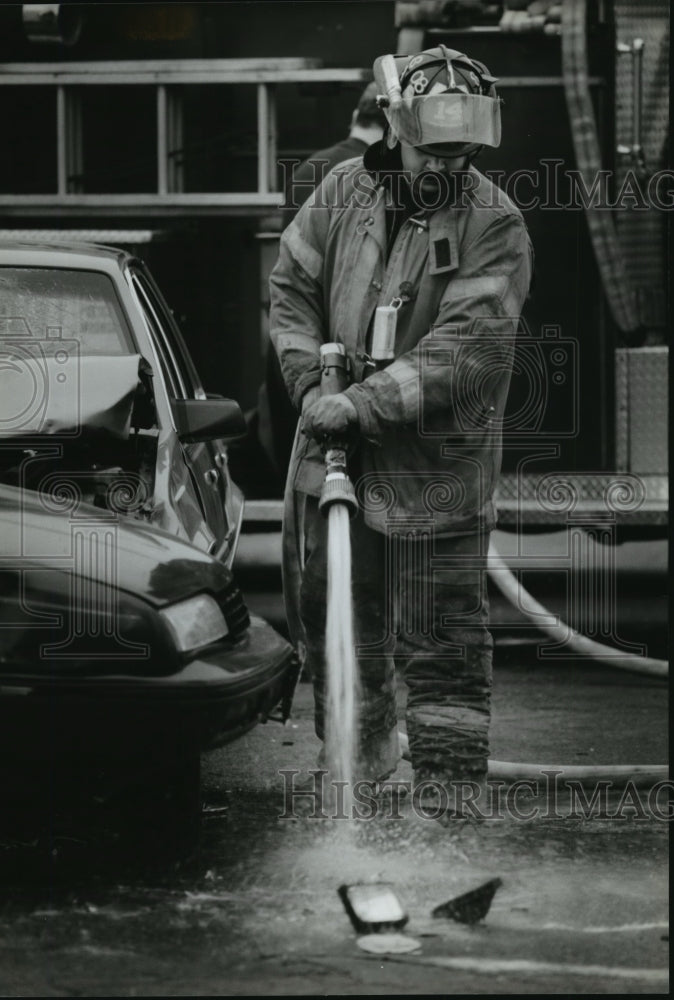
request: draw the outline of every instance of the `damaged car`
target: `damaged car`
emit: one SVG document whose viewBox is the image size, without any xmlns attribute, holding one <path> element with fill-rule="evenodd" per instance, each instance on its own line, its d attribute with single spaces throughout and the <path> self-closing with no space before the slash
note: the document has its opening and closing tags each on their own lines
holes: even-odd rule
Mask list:
<svg viewBox="0 0 674 1000">
<path fill-rule="evenodd" d="M 282 700 L 294 667 L 291 647 L 266 622 L 250 616 L 231 572 L 243 513 L 243 497 L 228 473 L 227 445 L 246 430 L 237 402 L 206 394 L 170 310 L 144 264 L 127 252 L 93 245 L 2 244 L 0 254 L 0 741 L 15 758 L 97 764 L 110 758 L 135 770 L 176 776 L 193 793 L 198 786 L 199 753 L 237 738 Z"/>
</svg>

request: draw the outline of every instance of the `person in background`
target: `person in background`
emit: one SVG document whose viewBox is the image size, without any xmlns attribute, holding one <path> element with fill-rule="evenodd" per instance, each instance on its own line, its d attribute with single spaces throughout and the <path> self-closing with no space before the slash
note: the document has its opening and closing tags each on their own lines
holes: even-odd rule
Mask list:
<svg viewBox="0 0 674 1000">
<path fill-rule="evenodd" d="M 349 135 L 333 145 L 317 151 L 306 160 L 289 171 L 287 177 L 284 219 L 284 228 L 290 223 L 299 209 L 333 168 L 348 159 L 363 155 L 368 147 L 382 139 L 386 123 L 385 114 L 376 103 L 377 85 L 373 81 L 365 88 L 352 115 Z"/>
</svg>

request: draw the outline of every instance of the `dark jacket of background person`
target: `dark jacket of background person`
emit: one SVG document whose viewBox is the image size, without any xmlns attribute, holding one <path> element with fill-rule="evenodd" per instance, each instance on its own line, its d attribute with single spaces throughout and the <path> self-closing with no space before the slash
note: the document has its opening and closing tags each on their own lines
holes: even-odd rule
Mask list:
<svg viewBox="0 0 674 1000">
<path fill-rule="evenodd" d="M 351 135 L 337 143 L 317 151 L 309 158 L 289 172 L 289 182 L 286 188 L 285 196 L 284 229 L 288 226 L 298 211 L 333 168 L 346 160 L 363 155 L 369 144 L 361 138 Z"/>
</svg>

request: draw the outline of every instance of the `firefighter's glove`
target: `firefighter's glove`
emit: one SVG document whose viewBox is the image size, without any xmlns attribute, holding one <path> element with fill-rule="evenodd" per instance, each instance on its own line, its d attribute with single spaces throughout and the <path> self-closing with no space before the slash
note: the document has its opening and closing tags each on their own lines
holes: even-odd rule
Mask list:
<svg viewBox="0 0 674 1000">
<path fill-rule="evenodd" d="M 303 429 L 304 433 L 322 443 L 327 439 L 336 437 L 343 438 L 351 438 L 358 427 L 358 415 L 355 407 L 349 398 L 342 393 L 333 395 L 323 396 L 303 409 Z"/>
</svg>

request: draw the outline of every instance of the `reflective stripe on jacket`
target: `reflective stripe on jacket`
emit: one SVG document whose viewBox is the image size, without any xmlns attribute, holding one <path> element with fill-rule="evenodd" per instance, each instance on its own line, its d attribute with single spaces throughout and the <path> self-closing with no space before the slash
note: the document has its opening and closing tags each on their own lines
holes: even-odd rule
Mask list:
<svg viewBox="0 0 674 1000">
<path fill-rule="evenodd" d="M 354 379 L 346 393 L 358 411 L 361 433 L 359 498 L 369 526 L 386 532 L 402 521 L 431 520 L 437 534 L 489 529 L 495 524 L 492 497 L 501 462 L 501 425 L 510 379 L 515 334 L 532 273 L 532 251 L 522 216 L 506 195 L 472 167 L 470 193 L 456 206 L 418 213 L 404 221 L 386 260 L 385 187 L 376 185 L 360 158 L 336 166 L 282 235 L 279 259 L 271 277 L 270 333 L 292 401 L 299 410 L 305 392 L 320 381 L 319 345 L 332 340 L 344 344 Z M 405 300 L 398 313 L 394 362 L 363 380 L 365 355 L 369 354 L 368 333 L 376 306 L 390 304 L 404 283 Z M 299 434 L 289 472 L 291 486 L 298 491 L 318 496 L 325 473 L 318 444 Z"/>
</svg>

